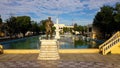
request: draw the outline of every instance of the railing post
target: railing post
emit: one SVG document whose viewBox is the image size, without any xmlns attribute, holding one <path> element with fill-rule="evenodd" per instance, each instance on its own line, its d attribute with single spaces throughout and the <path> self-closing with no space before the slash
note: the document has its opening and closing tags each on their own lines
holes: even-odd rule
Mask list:
<svg viewBox="0 0 120 68">
<path fill-rule="evenodd" d="M 4 46 L 0 45 L 0 53 L 3 54 L 3 47 Z"/>
<path fill-rule="evenodd" d="M 102 54 L 105 55 L 105 48 L 102 49 Z"/>
</svg>

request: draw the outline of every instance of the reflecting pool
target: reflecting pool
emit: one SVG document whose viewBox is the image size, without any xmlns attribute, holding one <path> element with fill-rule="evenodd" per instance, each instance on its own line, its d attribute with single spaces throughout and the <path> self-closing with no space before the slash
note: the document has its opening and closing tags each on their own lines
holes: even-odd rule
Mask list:
<svg viewBox="0 0 120 68">
<path fill-rule="evenodd" d="M 59 41 L 59 48 L 62 49 L 81 49 L 94 48 L 98 48 L 98 46 L 102 43 L 104 42 L 92 40 L 84 40 L 80 37 L 82 36 L 61 36 L 61 39 Z M 40 45 L 39 38 L 41 36 L 34 36 L 32 37 L 28 37 L 19 39 L 13 40 L 2 42 L 0 42 L 0 44 L 2 44 L 5 50 L 6 49 L 40 49 Z"/>
<path fill-rule="evenodd" d="M 104 43 L 102 42 L 104 41 L 97 40 L 93 40 L 89 38 L 88 40 L 87 38 L 85 39 L 84 40 L 82 36 L 72 36 L 70 37 L 60 37 L 62 38 L 58 41 L 60 41 L 59 44 L 59 48 L 62 49 L 83 49 L 94 48 L 98 48 L 100 44 Z"/>
<path fill-rule="evenodd" d="M 38 37 L 40 36 L 34 36 L 32 37 L 28 37 L 19 39 L 13 40 L 2 42 L 0 42 L 0 44 L 2 44 L 5 50 L 6 49 L 39 49 L 40 48 L 39 43 L 39 38 Z"/>
</svg>

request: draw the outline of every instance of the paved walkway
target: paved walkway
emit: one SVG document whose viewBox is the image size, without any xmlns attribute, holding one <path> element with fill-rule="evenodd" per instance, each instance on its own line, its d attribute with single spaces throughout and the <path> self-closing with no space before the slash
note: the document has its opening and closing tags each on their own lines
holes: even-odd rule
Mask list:
<svg viewBox="0 0 120 68">
<path fill-rule="evenodd" d="M 43 61 L 37 60 L 38 54 L 4 54 L 0 55 L 0 68 L 120 68 L 120 55 L 108 55 L 104 56 L 99 54 L 60 54 L 61 59 L 56 61 Z"/>
</svg>

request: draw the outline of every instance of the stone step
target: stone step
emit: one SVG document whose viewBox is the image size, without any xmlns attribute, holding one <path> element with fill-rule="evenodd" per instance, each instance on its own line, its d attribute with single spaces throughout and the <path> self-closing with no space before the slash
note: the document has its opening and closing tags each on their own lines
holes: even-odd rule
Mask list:
<svg viewBox="0 0 120 68">
<path fill-rule="evenodd" d="M 58 50 L 40 50 L 40 52 L 58 52 Z"/>
<path fill-rule="evenodd" d="M 46 42 L 48 43 L 41 43 L 41 45 L 47 45 L 51 46 L 56 45 L 56 41 L 55 43 L 48 42 L 50 43 Z"/>
<path fill-rule="evenodd" d="M 61 58 L 56 57 L 58 58 L 37 58 L 40 60 L 57 60 Z"/>
<path fill-rule="evenodd" d="M 39 55 L 57 55 L 59 53 L 42 53 Z"/>
<path fill-rule="evenodd" d="M 55 57 L 59 57 L 59 55 L 41 55 L 38 57 L 43 57 L 41 58 L 46 57 L 50 57 L 48 58 L 52 57 L 51 58 Z"/>
<path fill-rule="evenodd" d="M 52 57 L 51 58 L 55 57 L 59 57 L 59 55 L 57 54 L 55 55 L 40 55 L 39 57 L 43 58 L 46 57 L 44 58 L 50 57 L 48 58 Z"/>
<path fill-rule="evenodd" d="M 39 55 L 57 55 L 59 53 L 42 53 Z"/>
<path fill-rule="evenodd" d="M 40 58 L 56 58 L 60 56 L 57 55 L 55 56 L 40 56 Z"/>
<path fill-rule="evenodd" d="M 55 50 L 50 49 L 52 50 L 48 49 L 49 50 L 45 49 L 41 49 L 40 51 L 57 51 L 58 53 L 58 50 L 54 49 Z"/>
<path fill-rule="evenodd" d="M 41 48 L 54 48 L 55 47 L 56 48 L 58 46 L 48 46 L 50 45 L 46 46 L 42 45 L 44 46 L 41 46 Z"/>
<path fill-rule="evenodd" d="M 49 50 L 47 51 L 53 50 L 57 50 L 57 48 L 42 48 L 39 50 Z"/>
<path fill-rule="evenodd" d="M 56 44 L 48 43 L 50 44 L 43 44 L 43 46 L 56 46 Z M 41 45 L 42 45 L 42 44 L 41 43 Z"/>
<path fill-rule="evenodd" d="M 40 54 L 40 56 L 60 56 L 57 54 L 53 54 L 55 55 L 51 54 Z"/>
<path fill-rule="evenodd" d="M 42 56 L 38 58 L 59 58 L 59 56 L 48 56 L 50 57 L 46 56 Z"/>
<path fill-rule="evenodd" d="M 40 58 L 42 56 L 51 56 L 49 57 L 54 56 L 59 56 L 59 54 L 55 52 L 51 53 L 49 53 L 43 52 L 45 53 L 41 53 L 39 54 Z"/>
<path fill-rule="evenodd" d="M 39 51 L 59 51 L 57 50 L 49 50 L 45 49 L 47 50 L 42 49 L 42 50 Z"/>
<path fill-rule="evenodd" d="M 56 53 L 41 53 L 40 56 L 42 55 L 46 55 L 44 56 L 49 55 L 54 55 L 52 56 L 57 55 L 59 54 Z"/>
<path fill-rule="evenodd" d="M 56 49 L 40 49 L 40 51 L 57 51 L 58 53 L 58 50 Z"/>
<path fill-rule="evenodd" d="M 48 52 L 58 52 L 58 50 L 40 50 L 40 52 L 45 52 L 43 51 Z"/>
<path fill-rule="evenodd" d="M 56 48 L 40 48 L 40 50 L 59 50 Z"/>
</svg>

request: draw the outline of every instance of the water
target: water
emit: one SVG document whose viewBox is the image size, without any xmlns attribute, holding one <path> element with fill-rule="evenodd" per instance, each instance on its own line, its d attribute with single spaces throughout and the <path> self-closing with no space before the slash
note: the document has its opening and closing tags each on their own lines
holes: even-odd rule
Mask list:
<svg viewBox="0 0 120 68">
<path fill-rule="evenodd" d="M 0 42 L 0 44 L 2 44 L 5 50 L 6 49 L 39 49 L 40 48 L 39 41 L 39 36 L 32 36 L 34 37 L 29 37 L 20 39 L 7 41 L 3 42 Z"/>
<path fill-rule="evenodd" d="M 67 37 L 68 36 L 63 37 L 65 36 L 61 37 L 61 39 L 59 41 L 59 48 L 62 49 L 83 49 L 94 48 L 98 48 L 98 46 L 102 43 L 100 42 L 91 40 L 91 41 L 82 40 L 81 37 L 77 36 Z M 30 37 L 14 40 L 12 40 L 4 42 L 0 42 L 0 44 L 2 44 L 5 50 L 6 49 L 40 49 L 40 47 L 39 36 L 32 36 L 34 37 Z"/>
<path fill-rule="evenodd" d="M 61 40 L 58 41 L 60 41 L 59 44 L 59 48 L 62 49 L 83 49 L 94 48 L 98 48 L 101 43 L 102 45 L 103 41 L 96 40 L 88 39 L 90 40 L 84 39 L 83 40 L 81 36 L 75 36 L 73 37 L 65 37 L 67 38 L 61 37 Z"/>
</svg>

